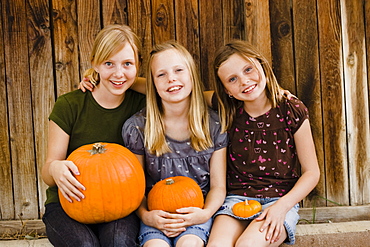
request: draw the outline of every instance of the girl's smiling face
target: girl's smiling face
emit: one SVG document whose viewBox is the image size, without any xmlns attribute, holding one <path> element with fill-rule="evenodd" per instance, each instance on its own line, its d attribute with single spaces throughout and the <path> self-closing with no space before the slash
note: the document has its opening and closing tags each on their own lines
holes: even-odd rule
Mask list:
<svg viewBox="0 0 370 247">
<path fill-rule="evenodd" d="M 98 65 L 94 66 L 94 69 L 99 73 L 100 79 L 99 87 L 114 95 L 123 95 L 126 90 L 129 89 L 134 82 L 136 78 L 137 71 L 135 58 L 135 54 L 131 45 L 127 42 L 122 49 L 105 61 Z"/>
<path fill-rule="evenodd" d="M 217 73 L 221 81 L 225 88 L 226 93 L 238 100 L 251 102 L 261 98 L 262 97 L 266 98 L 265 88 L 266 86 L 266 78 L 263 69 L 258 60 L 254 58 L 249 58 L 252 60 L 250 61 L 238 54 L 233 54 L 224 62 L 220 66 Z"/>
<path fill-rule="evenodd" d="M 152 62 L 151 66 L 151 70 L 155 86 L 159 95 L 162 99 L 162 102 L 175 103 L 180 102 L 184 100 L 189 100 L 189 96 L 192 90 L 192 85 L 190 73 L 189 69 L 184 59 L 179 52 L 174 49 L 169 49 L 158 53 L 154 56 Z"/>
</svg>

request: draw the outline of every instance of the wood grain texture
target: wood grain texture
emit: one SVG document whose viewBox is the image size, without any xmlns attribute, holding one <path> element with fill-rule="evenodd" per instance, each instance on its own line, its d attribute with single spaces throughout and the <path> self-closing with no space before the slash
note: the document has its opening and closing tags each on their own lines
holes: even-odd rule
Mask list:
<svg viewBox="0 0 370 247">
<path fill-rule="evenodd" d="M 273 55 L 271 49 L 271 41 L 273 30 L 270 31 L 270 17 L 271 15 L 271 20 L 275 19 L 272 16 L 273 12 L 271 12 L 270 4 L 273 4 L 274 1 L 265 0 L 245 0 L 245 14 L 246 18 L 245 25 L 246 30 L 245 39 L 254 45 L 267 59 L 271 64 L 273 59 Z M 275 1 L 283 5 L 288 3 L 285 1 L 280 1 L 279 0 Z"/>
<path fill-rule="evenodd" d="M 361 205 L 370 203 L 370 143 L 367 141 L 370 140 L 368 95 L 367 74 L 364 32 L 364 18 L 362 10 L 364 4 L 360 1 L 347 1 L 341 0 L 341 13 L 343 40 L 343 59 L 346 117 L 348 148 L 348 162 L 349 174 L 358 174 L 358 176 L 350 176 L 349 180 L 350 186 L 350 199 L 351 205 Z"/>
<path fill-rule="evenodd" d="M 347 142 L 345 116 L 345 106 L 343 76 L 343 63 L 341 26 L 340 19 L 340 6 L 338 1 L 332 0 L 324 2 L 318 0 L 318 16 L 320 16 L 318 23 L 319 33 L 319 51 L 322 91 L 322 102 L 324 141 L 325 167 L 327 198 L 343 205 L 349 205 L 349 190 L 347 165 L 348 161 L 347 154 Z"/>
<path fill-rule="evenodd" d="M 126 0 L 114 0 L 116 1 L 108 0 L 103 0 L 101 1 L 102 5 L 102 21 L 103 27 L 109 24 L 127 24 L 127 4 Z"/>
<path fill-rule="evenodd" d="M 53 34 L 54 58 L 55 74 L 56 78 L 55 81 L 57 86 L 56 89 L 58 96 L 76 89 L 80 80 L 78 63 L 79 59 L 78 54 L 78 35 L 76 9 L 76 2 L 67 0 L 52 0 L 53 12 L 52 14 L 53 18 Z"/>
<path fill-rule="evenodd" d="M 287 89 L 294 94 L 298 92 L 295 84 L 294 67 L 293 41 L 292 32 L 292 21 L 290 5 L 290 0 L 271 0 L 270 3 L 271 33 L 272 49 L 272 53 L 273 69 L 277 79 L 279 83 L 283 88 Z"/>
<path fill-rule="evenodd" d="M 168 40 L 175 39 L 175 34 L 174 11 L 174 4 L 172 0 L 152 0 L 152 18 L 153 40 L 153 44 L 156 44 L 164 42 Z"/>
<path fill-rule="evenodd" d="M 46 159 L 46 155 L 48 135 L 48 117 L 52 109 L 55 99 L 53 79 L 54 81 L 52 51 L 51 38 L 49 5 L 42 0 L 31 0 L 27 6 L 28 44 L 32 100 L 32 109 L 34 133 L 34 137 L 36 160 L 36 173 L 37 181 L 39 211 L 44 214 L 44 203 L 46 199 L 45 191 L 47 187 L 41 177 L 41 169 Z"/>
<path fill-rule="evenodd" d="M 0 35 L 0 181 L 2 198 L 0 202 L 0 219 L 31 219 L 41 217 L 44 209 L 45 185 L 40 178 L 40 170 L 46 156 L 47 118 L 57 96 L 76 89 L 84 70 L 90 67 L 89 57 L 94 38 L 103 26 L 115 23 L 128 24 L 141 39 L 143 64 L 139 75 L 144 75 L 145 63 L 153 44 L 172 39 L 177 40 L 189 50 L 199 65 L 203 81 L 208 89 L 213 76 L 212 64 L 215 52 L 221 45 L 233 38 L 248 40 L 264 53 L 271 53 L 272 64 L 280 84 L 296 95 L 309 107 L 311 124 L 322 174 L 319 184 L 313 192 L 303 203 L 304 208 L 314 205 L 315 194 L 346 205 L 357 205 L 369 203 L 369 113 L 369 101 L 370 31 L 370 2 L 363 0 L 351 1 L 339 0 L 291 0 L 191 0 L 187 1 L 175 0 L 52 0 L 48 1 L 40 0 L 21 1 L 3 0 L 0 5 L 1 16 Z M 317 206 L 333 206 L 324 200 L 315 201 Z"/>
<path fill-rule="evenodd" d="M 199 0 L 200 20 L 200 26 L 202 29 L 200 33 L 200 48 L 201 72 L 201 76 L 206 88 L 210 88 L 211 80 L 214 80 L 213 69 L 213 65 L 214 55 L 216 51 L 223 43 L 223 36 L 222 34 L 223 30 L 222 26 L 223 21 L 222 16 L 222 1 L 220 0 L 211 1 L 203 0 Z"/>
<path fill-rule="evenodd" d="M 242 40 L 246 39 L 245 31 L 246 27 L 244 23 L 247 23 L 248 20 L 245 13 L 246 13 L 244 6 L 245 6 L 245 0 L 237 0 L 233 1 L 223 1 L 222 4 L 223 4 L 222 8 L 223 14 L 222 12 L 223 18 L 223 29 L 224 43 L 226 43 L 233 39 Z"/>
<path fill-rule="evenodd" d="M 100 21 L 101 21 L 99 13 L 101 12 L 100 5 L 100 0 L 77 0 L 77 17 L 78 39 L 79 65 L 79 69 L 80 81 L 83 74 L 86 69 L 91 68 L 91 63 L 90 56 L 93 45 L 95 38 L 98 33 L 102 28 Z"/>
<path fill-rule="evenodd" d="M 198 67 L 200 67 L 200 39 L 199 41 L 200 29 L 198 24 L 199 22 L 199 8 L 197 0 L 187 0 L 189 1 L 175 0 L 175 9 L 176 17 L 175 15 L 176 31 L 176 40 L 186 48 L 190 53 L 193 57 L 196 62 Z"/>
<path fill-rule="evenodd" d="M 151 15 L 152 15 L 151 8 L 151 0 L 128 0 L 128 24 L 137 35 L 141 41 L 141 55 L 142 59 L 139 74 L 141 76 L 145 76 L 146 62 L 148 60 L 149 54 L 152 48 L 152 42 L 153 38 L 152 34 Z"/>
<path fill-rule="evenodd" d="M 308 107 L 310 116 L 310 122 L 316 149 L 321 174 L 319 182 L 315 189 L 304 201 L 303 205 L 306 207 L 312 206 L 312 200 L 314 195 L 317 194 L 325 197 L 325 165 L 324 160 L 322 114 L 320 74 L 319 62 L 318 43 L 317 17 L 316 0 L 306 0 L 304 1 L 296 0 L 292 2 L 293 29 L 295 30 L 294 35 L 294 51 L 295 79 L 297 87 L 297 97 Z M 319 201 L 315 206 L 322 206 L 326 205 L 326 201 Z"/>
<path fill-rule="evenodd" d="M 0 220 L 9 219 L 14 219 L 15 215 L 14 210 L 14 201 L 12 183 L 13 185 L 12 176 L 12 167 L 10 149 L 10 138 L 8 116 L 8 104 L 6 79 L 5 64 L 5 33 L 2 25 L 0 25 L 0 94 L 0 148 L 0 193 L 3 197 L 0 201 Z M 5 18 L 7 18 L 7 4 L 0 5 L 1 20 L 2 24 L 6 22 Z"/>
<path fill-rule="evenodd" d="M 26 7 L 22 2 L 8 0 L 3 5 L 6 18 L 3 19 L 4 37 L 6 81 L 7 96 L 8 100 L 10 148 L 12 165 L 13 187 L 14 198 L 15 204 L 10 206 L 14 207 L 14 217 L 39 218 L 38 207 L 38 196 L 36 182 L 35 158 L 34 147 L 35 148 L 32 109 L 32 100 L 29 70 L 30 64 L 28 46 Z"/>
</svg>

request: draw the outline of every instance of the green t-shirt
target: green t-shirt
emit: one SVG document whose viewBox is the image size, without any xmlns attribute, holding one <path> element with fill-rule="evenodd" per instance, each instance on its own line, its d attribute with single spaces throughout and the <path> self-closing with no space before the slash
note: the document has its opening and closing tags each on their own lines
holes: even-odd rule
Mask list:
<svg viewBox="0 0 370 247">
<path fill-rule="evenodd" d="M 102 142 L 117 143 L 123 145 L 122 132 L 122 128 L 123 124 L 126 120 L 145 106 L 145 95 L 129 90 L 125 91 L 125 98 L 121 105 L 113 109 L 108 109 L 104 108 L 97 103 L 90 92 L 83 93 L 81 90 L 76 90 L 69 93 L 62 95 L 58 98 L 48 119 L 53 121 L 70 136 L 70 140 L 67 153 L 67 157 L 74 150 L 83 145 L 98 142 Z M 46 193 L 47 197 L 45 204 L 59 201 L 57 191 L 57 187 L 49 187 Z"/>
</svg>

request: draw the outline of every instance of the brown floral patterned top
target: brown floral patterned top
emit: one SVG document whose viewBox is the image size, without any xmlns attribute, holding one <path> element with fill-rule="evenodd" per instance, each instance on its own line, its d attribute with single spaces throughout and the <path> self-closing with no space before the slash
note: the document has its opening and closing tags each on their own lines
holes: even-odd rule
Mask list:
<svg viewBox="0 0 370 247">
<path fill-rule="evenodd" d="M 280 197 L 287 193 L 295 184 L 299 176 L 299 164 L 293 135 L 308 117 L 308 109 L 300 100 L 296 99 L 288 100 L 286 99 L 275 108 L 256 118 L 252 117 L 241 108 L 237 111 L 232 127 L 229 131 L 228 163 L 227 180 L 228 192 L 234 194 L 252 197 L 264 198 L 269 197 Z"/>
</svg>

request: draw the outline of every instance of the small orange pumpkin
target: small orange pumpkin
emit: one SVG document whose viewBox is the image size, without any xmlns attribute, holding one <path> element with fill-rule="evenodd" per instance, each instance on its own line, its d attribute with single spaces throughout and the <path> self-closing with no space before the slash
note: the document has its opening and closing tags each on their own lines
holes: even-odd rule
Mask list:
<svg viewBox="0 0 370 247">
<path fill-rule="evenodd" d="M 82 223 L 89 224 L 108 222 L 125 217 L 138 208 L 144 196 L 145 190 L 145 178 L 143 169 L 137 157 L 130 151 L 126 148 L 118 144 L 108 143 L 97 143 L 81 146 L 71 153 L 67 159 L 73 162 L 78 167 L 80 174 L 75 178 L 87 189 L 83 192 L 85 198 L 78 201 L 68 202 L 59 191 L 59 199 L 63 209 L 70 217 Z"/>
<path fill-rule="evenodd" d="M 262 206 L 261 205 L 258 201 L 252 200 L 247 200 L 234 204 L 232 210 L 234 214 L 235 215 L 243 218 L 247 218 L 252 216 L 256 214 L 262 210 Z"/>
<path fill-rule="evenodd" d="M 162 210 L 167 212 L 176 213 L 176 209 L 179 209 L 185 207 L 196 207 L 203 208 L 204 204 L 204 198 L 201 189 L 197 183 L 191 178 L 183 176 L 175 176 L 160 181 L 156 183 L 150 191 L 148 195 L 147 202 L 149 210 Z"/>
</svg>

